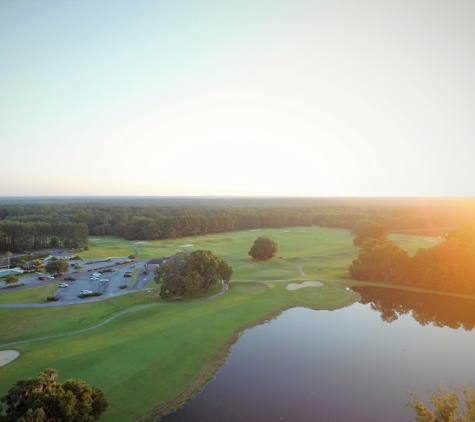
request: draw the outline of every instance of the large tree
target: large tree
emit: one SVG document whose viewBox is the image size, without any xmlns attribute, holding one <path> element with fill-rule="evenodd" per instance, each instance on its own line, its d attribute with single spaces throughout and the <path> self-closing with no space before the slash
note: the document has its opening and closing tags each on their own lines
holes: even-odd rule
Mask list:
<svg viewBox="0 0 475 422">
<path fill-rule="evenodd" d="M 365 241 L 368 239 L 381 239 L 387 237 L 389 231 L 389 227 L 385 225 L 379 224 L 369 219 L 365 219 L 358 222 L 352 229 L 352 233 L 356 235 L 353 241 L 354 245 L 360 246 Z"/>
<path fill-rule="evenodd" d="M 34 378 L 17 381 L 4 397 L 0 398 L 0 422 L 91 422 L 96 421 L 108 406 L 108 402 L 103 391 L 99 388 L 90 386 L 81 380 L 70 379 L 63 384 L 58 383 L 58 372 L 53 369 L 46 369 Z"/>
<path fill-rule="evenodd" d="M 260 260 L 264 260 L 269 259 L 275 257 L 276 253 L 278 250 L 278 243 L 268 237 L 260 237 L 255 240 L 254 244 L 251 248 L 248 253 L 253 259 Z"/>
<path fill-rule="evenodd" d="M 69 263 L 67 260 L 63 259 L 50 259 L 46 265 L 45 269 L 48 273 L 53 274 L 58 274 L 67 273 L 69 270 Z"/>
<path fill-rule="evenodd" d="M 155 280 L 160 286 L 160 297 L 166 299 L 175 296 L 181 296 L 187 293 L 201 289 L 208 292 L 209 288 L 221 281 L 228 283 L 232 274 L 232 269 L 221 257 L 213 255 L 211 251 L 199 250 L 189 254 L 183 252 L 178 254 L 160 267 L 155 270 Z"/>
</svg>

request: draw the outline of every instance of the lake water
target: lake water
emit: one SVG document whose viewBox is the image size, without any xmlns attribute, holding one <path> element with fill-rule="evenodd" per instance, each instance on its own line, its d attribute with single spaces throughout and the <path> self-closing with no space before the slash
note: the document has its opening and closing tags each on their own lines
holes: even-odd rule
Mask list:
<svg viewBox="0 0 475 422">
<path fill-rule="evenodd" d="M 234 346 L 226 363 L 211 382 L 183 408 L 163 417 L 162 421 L 208 422 L 213 421 L 378 421 L 414 421 L 414 412 L 406 408 L 408 390 L 417 392 L 424 403 L 429 406 L 428 389 L 435 390 L 439 383 L 453 387 L 464 381 L 475 382 L 474 352 L 475 346 L 475 301 L 371 287 L 353 289 L 362 295 L 361 302 L 336 311 L 316 311 L 304 308 L 289 309 L 273 320 L 245 331 Z"/>
</svg>

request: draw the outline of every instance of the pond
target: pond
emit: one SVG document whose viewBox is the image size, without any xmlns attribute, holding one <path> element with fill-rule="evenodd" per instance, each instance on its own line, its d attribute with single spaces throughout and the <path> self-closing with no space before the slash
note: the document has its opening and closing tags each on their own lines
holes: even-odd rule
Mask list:
<svg viewBox="0 0 475 422">
<path fill-rule="evenodd" d="M 424 404 L 429 405 L 427 389 L 435 390 L 440 383 L 446 386 L 455 386 L 464 381 L 475 381 L 473 354 L 475 350 L 475 334 L 471 331 L 475 325 L 475 301 L 430 294 L 419 294 L 391 289 L 367 287 L 353 289 L 362 295 L 360 302 L 336 311 L 317 311 L 304 308 L 291 308 L 273 320 L 245 331 L 233 347 L 226 363 L 211 382 L 184 407 L 163 417 L 162 421 L 366 421 L 415 421 L 414 412 L 405 406 L 409 399 L 406 390 L 416 391 Z"/>
</svg>

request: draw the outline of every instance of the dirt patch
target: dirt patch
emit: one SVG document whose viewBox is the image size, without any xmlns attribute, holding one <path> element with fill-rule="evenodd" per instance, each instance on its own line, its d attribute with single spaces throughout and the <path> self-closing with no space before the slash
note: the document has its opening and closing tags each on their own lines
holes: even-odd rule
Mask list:
<svg viewBox="0 0 475 422">
<path fill-rule="evenodd" d="M 0 366 L 6 365 L 7 364 L 16 359 L 20 354 L 18 351 L 14 350 L 6 350 L 4 351 L 0 351 Z"/>
</svg>

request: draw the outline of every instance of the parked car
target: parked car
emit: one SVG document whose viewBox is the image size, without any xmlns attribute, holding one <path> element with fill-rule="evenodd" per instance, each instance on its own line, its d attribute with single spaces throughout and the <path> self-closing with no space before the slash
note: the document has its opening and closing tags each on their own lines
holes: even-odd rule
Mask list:
<svg viewBox="0 0 475 422">
<path fill-rule="evenodd" d="M 56 278 L 52 275 L 50 275 L 46 277 L 48 278 L 46 279 L 52 279 Z"/>
<path fill-rule="evenodd" d="M 108 279 L 100 279 L 100 282 L 107 282 L 110 280 Z"/>
<path fill-rule="evenodd" d="M 94 293 L 90 290 L 84 290 L 79 293 L 83 294 L 89 294 Z"/>
<path fill-rule="evenodd" d="M 46 280 L 46 277 L 44 276 L 39 276 L 38 279 L 44 281 L 42 280 Z"/>
<path fill-rule="evenodd" d="M 65 288 L 69 286 L 68 283 L 62 283 L 57 286 L 60 288 Z"/>
<path fill-rule="evenodd" d="M 124 277 L 132 277 L 132 274 L 130 273 L 126 273 L 125 272 Z"/>
</svg>

